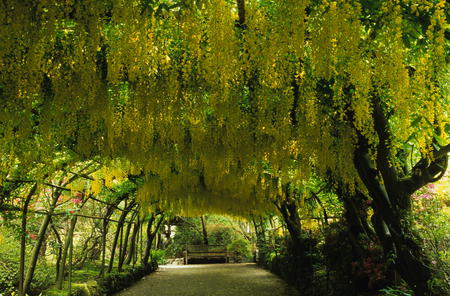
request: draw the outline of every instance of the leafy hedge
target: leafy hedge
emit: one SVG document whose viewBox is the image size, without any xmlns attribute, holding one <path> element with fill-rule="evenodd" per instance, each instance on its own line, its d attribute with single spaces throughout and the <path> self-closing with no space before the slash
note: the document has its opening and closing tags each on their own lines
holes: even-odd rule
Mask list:
<svg viewBox="0 0 450 296">
<path fill-rule="evenodd" d="M 102 278 L 97 280 L 98 286 L 99 291 L 104 295 L 110 295 L 123 289 L 131 285 L 138 280 L 156 270 L 158 267 L 156 260 L 152 260 L 151 264 L 144 266 L 139 266 L 132 268 L 126 269 L 121 272 L 113 272 L 108 274 Z M 77 296 L 81 296 L 85 294 L 75 294 Z"/>
<path fill-rule="evenodd" d="M 151 255 L 152 261 L 154 261 L 159 265 L 164 265 L 166 262 L 166 251 L 161 249 L 156 249 L 158 250 L 151 250 Z"/>
<path fill-rule="evenodd" d="M 17 286 L 18 270 L 14 264 L 10 262 L 5 261 L 4 258 L 0 258 L 0 291 L 5 294 L 1 294 L 4 295 L 9 295 L 16 291 L 15 286 Z"/>
<path fill-rule="evenodd" d="M 250 261 L 252 255 L 251 251 L 251 247 L 248 241 L 244 239 L 240 238 L 231 242 L 228 246 L 228 251 L 234 255 L 235 262 L 241 262 Z"/>
</svg>

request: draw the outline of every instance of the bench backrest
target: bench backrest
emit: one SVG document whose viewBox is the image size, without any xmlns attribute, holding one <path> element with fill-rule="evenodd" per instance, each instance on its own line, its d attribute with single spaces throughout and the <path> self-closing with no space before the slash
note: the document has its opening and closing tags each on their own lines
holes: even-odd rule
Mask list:
<svg viewBox="0 0 450 296">
<path fill-rule="evenodd" d="M 186 251 L 189 253 L 195 253 L 200 252 L 204 253 L 213 252 L 227 252 L 227 246 L 221 245 L 187 245 L 186 247 Z"/>
</svg>

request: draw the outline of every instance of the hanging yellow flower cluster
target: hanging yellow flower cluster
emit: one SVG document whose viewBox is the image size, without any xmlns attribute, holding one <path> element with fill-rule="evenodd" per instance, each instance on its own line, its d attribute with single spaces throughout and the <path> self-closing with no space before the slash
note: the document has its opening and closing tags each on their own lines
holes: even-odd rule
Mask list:
<svg viewBox="0 0 450 296">
<path fill-rule="evenodd" d="M 4 0 L 0 5 L 0 147 L 2 172 L 18 157 L 23 163 L 34 161 L 63 147 L 73 150 L 87 159 L 96 155 L 129 161 L 121 173 L 112 171 L 104 172 L 106 184 L 111 182 L 109 176 L 125 176 L 130 167 L 145 174 L 145 184 L 138 192 L 139 201 L 148 206 L 169 203 L 180 210 L 207 209 L 221 212 L 272 209 L 268 199 L 276 197 L 280 187 L 264 179 L 265 172 L 285 182 L 301 183 L 310 178 L 311 170 L 321 174 L 331 173 L 352 186 L 358 181 L 352 160 L 358 133 L 366 137 L 374 158 L 379 140 L 373 126 L 373 97 L 379 98 L 392 130 L 392 148 L 395 155 L 412 140 L 421 153 L 429 153 L 436 137 L 448 142 L 449 106 L 449 70 L 445 53 L 448 48 L 444 34 L 448 25 L 445 17 L 446 1 L 385 1 L 379 9 L 380 22 L 368 23 L 365 8 L 355 0 L 319 1 L 297 0 L 267 1 L 249 0 L 245 2 L 245 23 L 240 25 L 236 3 L 224 0 L 190 1 L 169 10 L 136 1 L 56 1 L 40 0 L 30 3 Z M 422 37 L 425 45 L 406 46 L 404 40 L 411 24 L 403 15 L 429 13 L 431 22 Z M 416 69 L 412 76 L 409 67 Z"/>
</svg>

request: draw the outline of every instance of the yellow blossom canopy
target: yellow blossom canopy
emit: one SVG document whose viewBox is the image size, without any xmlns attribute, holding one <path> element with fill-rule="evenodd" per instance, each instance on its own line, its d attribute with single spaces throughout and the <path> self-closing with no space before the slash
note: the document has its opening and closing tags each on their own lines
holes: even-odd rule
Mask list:
<svg viewBox="0 0 450 296">
<path fill-rule="evenodd" d="M 358 133 L 367 138 L 374 156 L 379 140 L 373 128 L 371 97 L 380 98 L 392 132 L 392 156 L 405 151 L 414 157 L 429 154 L 434 144 L 447 145 L 449 137 L 449 91 L 448 42 L 446 38 L 448 3 L 444 1 L 373 1 L 378 7 L 365 7 L 366 1 L 315 1 L 311 0 L 245 1 L 245 20 L 239 20 L 236 2 L 221 0 L 199 1 L 128 1 L 118 0 L 56 1 L 40 0 L 35 1 L 4 1 L 0 3 L 0 127 L 1 177 L 5 178 L 9 167 L 18 159 L 23 163 L 42 161 L 57 150 L 72 149 L 85 158 L 100 156 L 125 162 L 127 170 L 144 173 L 145 183 L 138 195 L 143 204 L 156 200 L 186 209 L 190 207 L 222 212 L 265 209 L 271 205 L 264 200 L 277 196 L 280 185 L 267 175 L 298 184 L 309 179 L 312 171 L 322 174 L 331 172 L 352 185 L 357 178 L 352 159 Z M 428 24 L 418 24 L 415 19 L 427 18 Z M 401 165 L 394 158 L 391 165 Z"/>
</svg>

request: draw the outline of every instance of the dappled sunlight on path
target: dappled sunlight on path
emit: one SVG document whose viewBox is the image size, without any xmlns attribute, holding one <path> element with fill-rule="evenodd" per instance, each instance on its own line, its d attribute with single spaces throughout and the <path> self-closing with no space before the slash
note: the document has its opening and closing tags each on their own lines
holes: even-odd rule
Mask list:
<svg viewBox="0 0 450 296">
<path fill-rule="evenodd" d="M 257 267 L 255 264 L 248 263 L 246 264 L 209 264 L 178 266 L 161 266 L 158 271 L 144 278 L 131 287 L 115 295 L 118 296 L 141 296 L 148 295 L 167 296 L 171 295 L 196 296 L 245 296 L 298 296 L 297 292 L 276 276 L 265 270 Z"/>
</svg>

